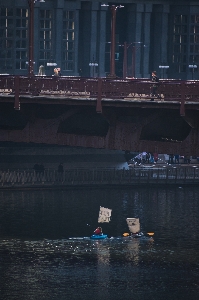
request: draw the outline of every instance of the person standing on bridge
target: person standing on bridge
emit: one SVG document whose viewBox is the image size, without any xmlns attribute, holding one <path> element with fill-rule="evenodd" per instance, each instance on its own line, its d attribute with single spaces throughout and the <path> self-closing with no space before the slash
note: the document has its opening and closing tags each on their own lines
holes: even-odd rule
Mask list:
<svg viewBox="0 0 199 300">
<path fill-rule="evenodd" d="M 159 81 L 159 79 L 156 74 L 156 71 L 153 71 L 152 74 L 152 81 L 154 84 L 152 86 L 152 92 L 151 96 L 153 97 L 156 96 L 157 88 L 158 88 L 158 84 L 157 84 Z M 154 101 L 154 98 L 151 98 L 151 101 Z"/>
<path fill-rule="evenodd" d="M 61 69 L 59 68 L 54 68 L 54 76 L 58 76 L 56 77 L 61 76 Z"/>
<path fill-rule="evenodd" d="M 58 72 L 58 76 L 61 76 L 61 68 L 57 68 Z"/>
</svg>

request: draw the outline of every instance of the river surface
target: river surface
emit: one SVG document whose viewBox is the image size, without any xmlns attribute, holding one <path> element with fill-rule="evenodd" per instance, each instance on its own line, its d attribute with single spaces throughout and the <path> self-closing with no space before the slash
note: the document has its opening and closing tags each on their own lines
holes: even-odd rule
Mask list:
<svg viewBox="0 0 199 300">
<path fill-rule="evenodd" d="M 108 189 L 101 188 L 95 189 L 4 191 L 0 191 L 0 300 L 74 300 L 78 299 L 113 300 L 129 299 L 144 300 L 199 300 L 199 188 L 179 187 L 172 188 L 157 188 Z M 93 231 L 97 226 L 98 211 L 100 206 L 112 208 L 112 216 L 110 224 L 102 224 L 103 232 L 108 234 L 109 240 L 94 241 L 89 238 Z M 153 238 L 146 237 L 138 239 L 121 237 L 123 233 L 128 232 L 126 217 L 139 217 L 142 233 L 154 232 Z"/>
</svg>

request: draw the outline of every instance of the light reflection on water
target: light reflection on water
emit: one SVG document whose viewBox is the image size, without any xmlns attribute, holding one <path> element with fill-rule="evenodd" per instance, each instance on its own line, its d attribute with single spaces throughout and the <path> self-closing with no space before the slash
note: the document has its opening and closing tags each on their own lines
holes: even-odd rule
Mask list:
<svg viewBox="0 0 199 300">
<path fill-rule="evenodd" d="M 197 300 L 199 295 L 199 284 L 198 280 L 199 272 L 199 242 L 198 238 L 199 226 L 199 188 L 143 189 L 134 188 L 130 190 L 102 189 L 59 191 L 30 191 L 0 192 L 0 272 L 1 276 L 0 293 L 2 300 L 49 299 L 80 299 L 84 300 L 91 299 L 116 299 L 177 300 Z M 111 237 L 107 240 L 95 241 L 88 239 L 96 225 L 99 205 L 113 209 L 111 223 L 103 225 L 103 231 Z M 155 231 L 154 237 L 141 239 L 123 238 L 122 233 L 127 231 L 126 218 L 134 216 L 140 216 L 142 232 Z"/>
</svg>

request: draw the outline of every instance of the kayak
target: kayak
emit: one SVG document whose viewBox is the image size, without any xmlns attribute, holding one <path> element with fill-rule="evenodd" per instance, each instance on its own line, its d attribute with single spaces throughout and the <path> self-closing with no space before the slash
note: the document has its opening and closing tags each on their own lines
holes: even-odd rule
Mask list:
<svg viewBox="0 0 199 300">
<path fill-rule="evenodd" d="M 144 237 L 146 236 L 141 232 L 137 233 L 125 233 L 124 232 L 123 237 L 135 238 L 139 238 Z M 147 233 L 149 236 L 154 234 L 152 233 Z"/>
<path fill-rule="evenodd" d="M 93 235 L 89 238 L 94 239 L 104 239 L 108 237 L 106 234 L 101 234 L 103 235 Z"/>
<path fill-rule="evenodd" d="M 131 237 L 135 238 L 139 238 L 144 236 L 145 235 L 141 232 L 135 234 L 131 234 Z"/>
</svg>

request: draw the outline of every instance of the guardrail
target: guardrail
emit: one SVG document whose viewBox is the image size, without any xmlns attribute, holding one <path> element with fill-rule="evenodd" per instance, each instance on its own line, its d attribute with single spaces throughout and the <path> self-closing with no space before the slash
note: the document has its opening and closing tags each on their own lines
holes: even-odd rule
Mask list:
<svg viewBox="0 0 199 300">
<path fill-rule="evenodd" d="M 13 94 L 15 97 L 15 109 L 19 109 L 19 99 L 20 95 L 46 96 L 53 95 L 68 98 L 73 97 L 96 98 L 98 102 L 98 106 L 97 109 L 101 110 L 101 99 L 140 99 L 151 100 L 151 90 L 154 83 L 149 79 L 122 79 L 100 78 L 65 77 L 47 76 L 36 76 L 28 77 L 22 76 L 0 75 L 0 94 Z M 192 102 L 199 103 L 199 81 L 167 80 L 160 80 L 158 84 L 157 94 L 154 99 L 165 101 L 175 101 L 179 102 L 181 106 L 180 109 L 182 116 L 185 113 L 184 108 L 185 102 Z"/>
<path fill-rule="evenodd" d="M 22 76 L 0 75 L 0 87 L 1 93 L 15 93 L 18 89 L 20 95 L 45 95 L 54 94 L 62 96 L 78 96 L 97 97 L 98 94 L 101 93 L 102 98 L 106 98 L 111 99 L 128 97 L 131 98 L 151 98 L 151 88 L 154 83 L 149 79 L 120 79 L 98 78 L 67 77 L 45 76 L 38 76 L 28 77 Z M 194 102 L 196 101 L 195 97 L 198 97 L 197 100 L 199 102 L 199 95 L 198 90 L 199 86 L 199 82 L 195 81 L 169 80 L 159 80 L 157 94 L 162 95 L 164 99 L 181 100 L 182 88 L 185 87 L 185 94 L 188 98 L 192 97 Z"/>
<path fill-rule="evenodd" d="M 153 168 L 143 169 L 138 168 L 126 169 L 73 169 L 67 170 L 61 173 L 55 170 L 46 170 L 43 172 L 36 172 L 33 170 L 0 171 L 0 188 L 19 188 L 42 187 L 40 188 L 58 186 L 62 187 L 79 186 L 93 186 L 100 185 L 113 186 L 111 185 L 120 186 L 129 186 L 147 184 L 169 184 L 174 185 L 176 184 L 181 185 L 185 184 L 190 185 L 199 184 L 199 167 L 182 167 L 172 168 L 168 167 L 166 168 L 161 168 L 151 169 Z"/>
</svg>

